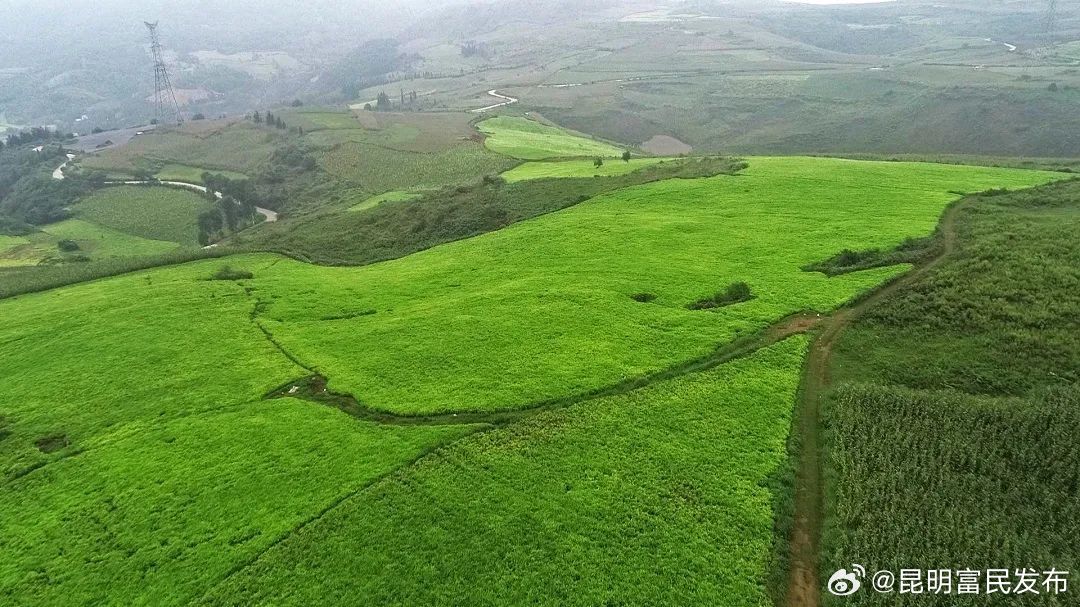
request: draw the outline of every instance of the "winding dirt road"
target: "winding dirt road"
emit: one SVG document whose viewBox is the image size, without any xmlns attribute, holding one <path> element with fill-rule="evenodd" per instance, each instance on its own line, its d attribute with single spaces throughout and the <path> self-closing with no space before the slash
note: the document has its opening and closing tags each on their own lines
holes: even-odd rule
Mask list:
<svg viewBox="0 0 1080 607">
<path fill-rule="evenodd" d="M 921 278 L 954 253 L 957 244 L 956 223 L 959 214 L 971 201 L 965 198 L 950 206 L 943 214 L 938 229 L 941 240 L 940 251 L 934 258 L 897 278 L 851 306 L 838 310 L 820 323 L 806 360 L 799 393 L 797 430 L 800 444 L 797 468 L 794 523 L 790 539 L 789 578 L 785 605 L 789 607 L 818 607 L 821 602 L 821 582 L 818 575 L 821 535 L 825 509 L 821 454 L 821 428 L 820 423 L 822 400 L 831 383 L 829 372 L 831 354 L 844 330 L 874 305 Z"/>
</svg>

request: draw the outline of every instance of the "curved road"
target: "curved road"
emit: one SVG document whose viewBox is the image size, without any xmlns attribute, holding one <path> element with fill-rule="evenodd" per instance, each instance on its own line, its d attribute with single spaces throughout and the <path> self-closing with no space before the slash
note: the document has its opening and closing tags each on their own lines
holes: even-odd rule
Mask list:
<svg viewBox="0 0 1080 607">
<path fill-rule="evenodd" d="M 494 89 L 487 92 L 487 95 L 503 100 L 502 102 L 482 108 L 471 110 L 472 113 L 482 113 L 502 107 L 514 104 L 519 102 L 519 99 L 500 94 Z"/>
</svg>

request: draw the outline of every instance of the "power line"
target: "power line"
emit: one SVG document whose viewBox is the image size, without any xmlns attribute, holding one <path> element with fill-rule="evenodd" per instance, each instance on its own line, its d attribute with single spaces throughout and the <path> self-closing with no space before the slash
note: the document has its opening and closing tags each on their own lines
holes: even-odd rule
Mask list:
<svg viewBox="0 0 1080 607">
<path fill-rule="evenodd" d="M 155 97 L 158 122 L 163 121 L 166 113 L 173 113 L 177 124 L 182 124 L 183 120 L 173 87 L 169 77 L 158 33 L 158 23 L 144 22 L 150 34 L 152 55 L 154 60 L 155 82 Z"/>
</svg>

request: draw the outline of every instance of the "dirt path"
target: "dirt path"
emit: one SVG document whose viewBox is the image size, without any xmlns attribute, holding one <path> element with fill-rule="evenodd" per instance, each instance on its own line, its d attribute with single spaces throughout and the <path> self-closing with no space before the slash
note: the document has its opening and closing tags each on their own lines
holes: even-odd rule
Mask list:
<svg viewBox="0 0 1080 607">
<path fill-rule="evenodd" d="M 796 430 L 799 434 L 799 459 L 797 469 L 794 524 L 790 539 L 789 575 L 786 602 L 787 607 L 817 607 L 820 603 L 821 582 L 818 577 L 821 533 L 824 516 L 824 484 L 822 475 L 820 421 L 822 399 L 830 385 L 829 367 L 832 352 L 844 330 L 870 308 L 925 275 L 953 253 L 957 242 L 956 219 L 966 204 L 966 199 L 953 204 L 945 211 L 939 224 L 941 246 L 939 254 L 929 261 L 896 279 L 851 306 L 839 310 L 822 321 L 808 354 L 800 387 Z"/>
</svg>

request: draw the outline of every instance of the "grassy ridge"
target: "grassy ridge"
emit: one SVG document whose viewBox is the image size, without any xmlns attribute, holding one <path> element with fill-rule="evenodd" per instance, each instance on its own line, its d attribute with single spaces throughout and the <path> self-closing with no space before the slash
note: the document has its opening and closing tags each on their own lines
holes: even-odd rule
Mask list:
<svg viewBox="0 0 1080 607">
<path fill-rule="evenodd" d="M 508 428 L 474 436 L 372 487 L 274 548 L 255 563 L 213 591 L 209 605 L 308 605 L 358 600 L 373 605 L 765 605 L 767 600 L 761 579 L 768 553 L 772 516 L 768 479 L 782 460 L 806 339 L 798 337 L 714 370 L 663 382 L 623 396 L 603 399 L 544 414 Z"/>
<path fill-rule="evenodd" d="M 830 515 L 826 521 L 822 567 L 825 580 L 834 569 L 861 560 L 869 568 L 1027 568 L 1073 570 L 1080 566 L 1072 539 L 1080 533 L 1077 445 L 1080 440 L 1080 341 L 1076 310 L 1080 309 L 1080 249 L 1075 236 L 1080 226 L 1080 181 L 979 199 L 961 211 L 957 254 L 871 311 L 840 338 L 831 373 L 841 384 L 826 406 L 826 475 Z M 984 605 L 987 597 L 952 597 L 920 597 L 920 605 Z M 893 605 L 888 596 L 869 593 L 859 599 L 859 605 Z M 1067 605 L 1073 599 L 1043 595 L 1038 605 Z"/>
<path fill-rule="evenodd" d="M 510 157 L 528 160 L 540 160 L 549 158 L 586 156 L 617 157 L 622 155 L 624 150 L 611 145 L 568 132 L 559 128 L 545 125 L 525 118 L 500 116 L 486 120 L 476 126 L 488 136 L 484 144 L 491 150 Z"/>
<path fill-rule="evenodd" d="M 1060 177 L 1054 173 L 931 165 L 794 158 L 760 159 L 738 177 L 662 181 L 606 194 L 577 206 L 470 240 L 453 243 L 396 261 L 362 268 L 322 268 L 286 261 L 257 276 L 251 287 L 263 302 L 268 329 L 294 354 L 329 377 L 334 390 L 352 394 L 376 408 L 406 413 L 504 409 L 587 391 L 699 356 L 743 332 L 753 332 L 793 312 L 809 309 L 827 311 L 904 270 L 903 266 L 830 277 L 800 269 L 844 249 L 891 248 L 906 237 L 930 234 L 954 190 L 1029 185 Z M 690 311 L 687 305 L 737 282 L 747 282 L 755 299 L 712 311 Z M 649 303 L 640 303 L 630 296 L 644 292 L 657 296 Z M 407 203 L 408 212 L 419 212 L 422 202 Z"/>
</svg>

